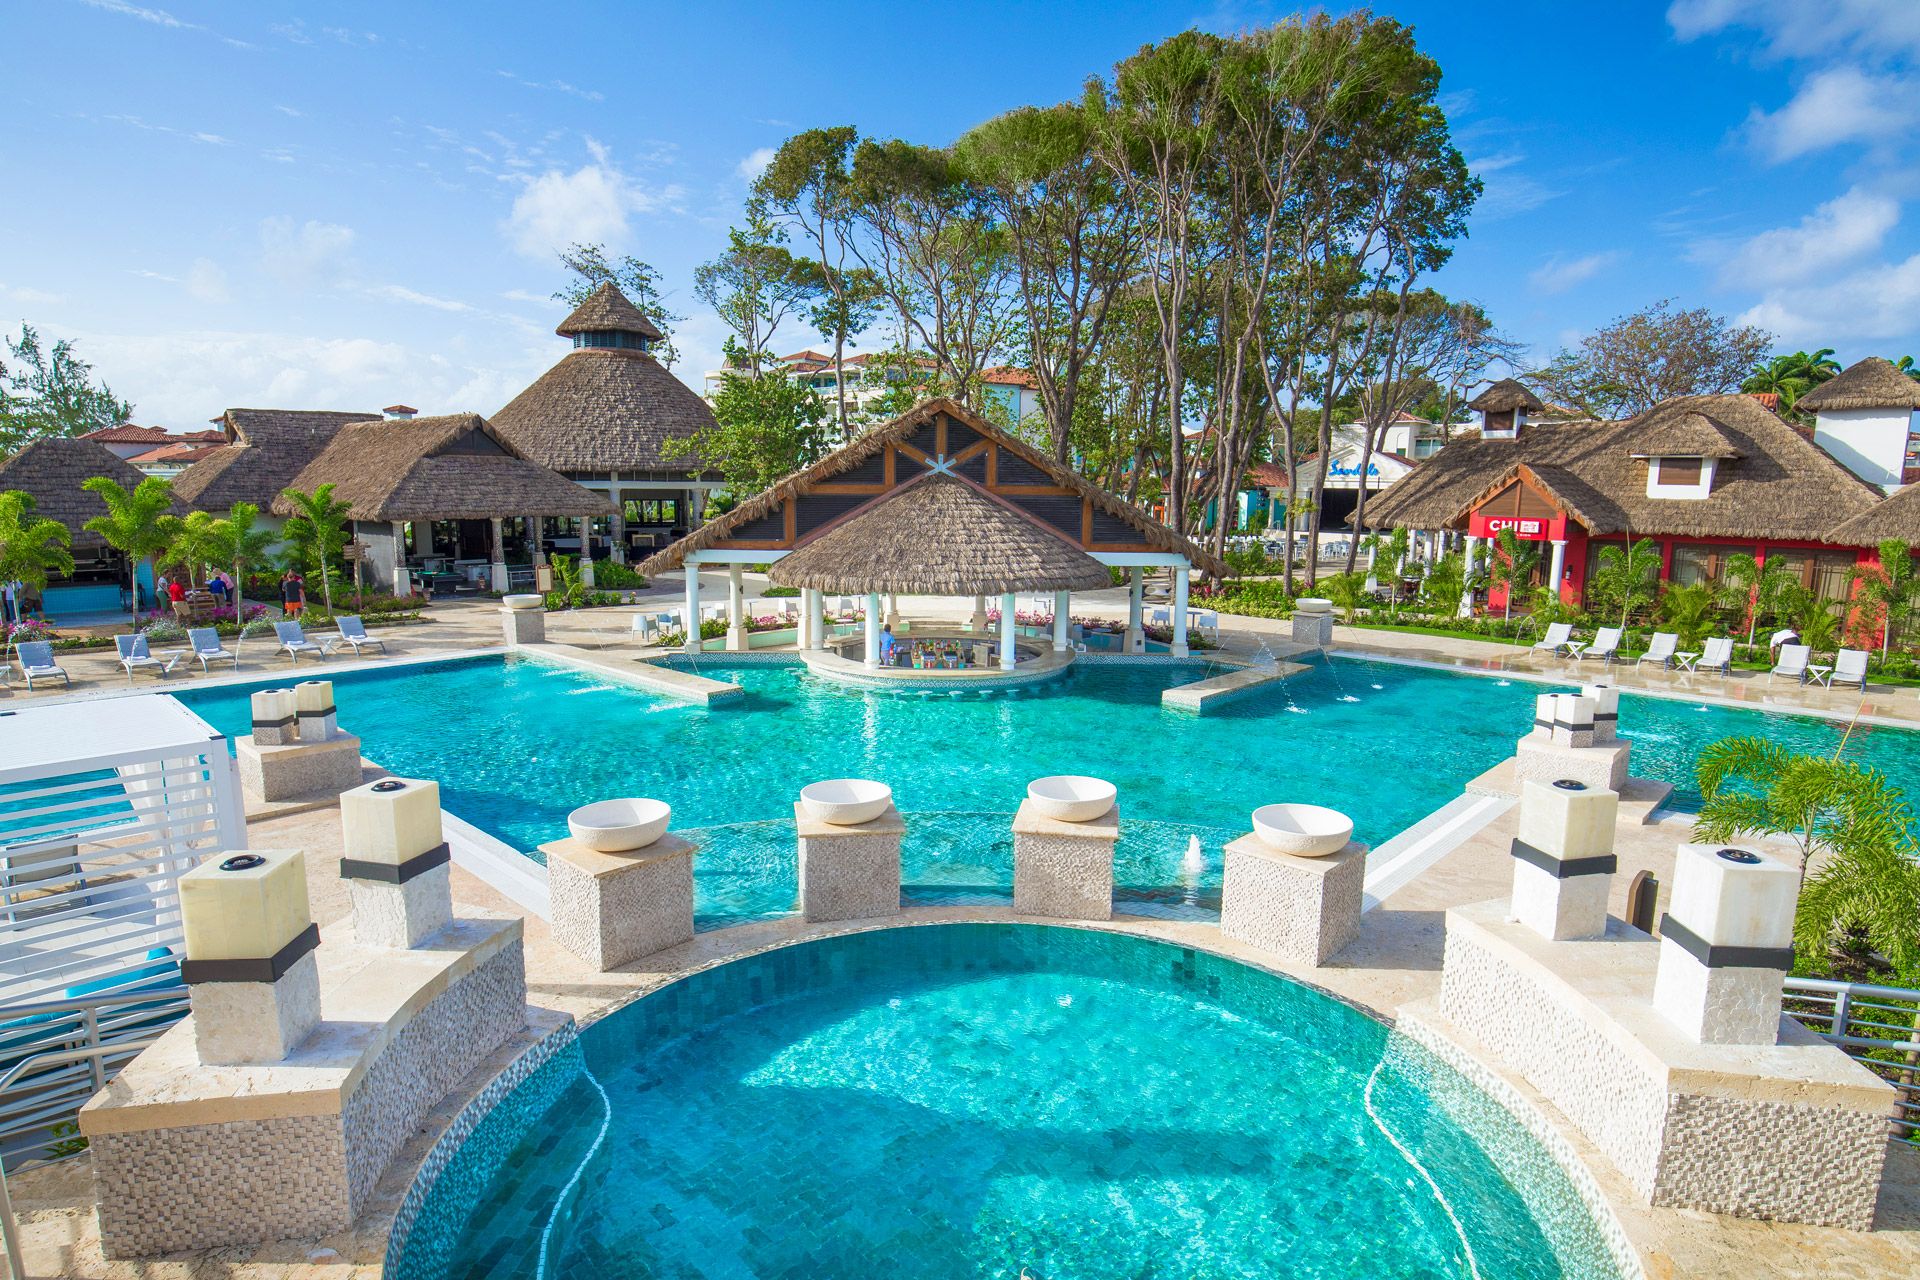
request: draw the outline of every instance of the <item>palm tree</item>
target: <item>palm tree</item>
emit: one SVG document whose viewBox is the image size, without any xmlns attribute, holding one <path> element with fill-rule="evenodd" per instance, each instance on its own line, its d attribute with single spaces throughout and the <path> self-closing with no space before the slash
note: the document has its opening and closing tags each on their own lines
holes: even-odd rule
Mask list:
<svg viewBox="0 0 1920 1280">
<path fill-rule="evenodd" d="M 1857 941 L 1887 957 L 1897 971 L 1910 976 L 1920 967 L 1920 868 L 1913 836 L 1914 815 L 1903 794 L 1875 769 L 1834 757 L 1797 755 L 1762 737 L 1739 737 L 1715 742 L 1701 752 L 1697 768 L 1703 803 L 1695 824 L 1695 838 L 1716 843 L 1754 835 L 1785 837 L 1795 845 L 1803 873 L 1818 860 L 1804 886 L 1795 919 L 1796 944 L 1803 955 L 1824 957 L 1837 942 Z"/>
<path fill-rule="evenodd" d="M 252 503 L 236 502 L 232 507 L 228 517 L 218 522 L 219 560 L 232 565 L 234 573 L 234 599 L 237 621 L 244 621 L 244 574 L 247 566 L 266 562 L 278 537 L 273 531 L 258 525 L 259 509 Z"/>
<path fill-rule="evenodd" d="M 351 510 L 351 503 L 333 501 L 334 484 L 321 484 L 310 495 L 288 487 L 282 494 L 297 510 L 285 523 L 280 533 L 304 564 L 321 575 L 325 605 L 328 615 L 332 614 L 330 586 L 331 566 L 348 540 L 346 522 Z"/>
<path fill-rule="evenodd" d="M 1788 590 L 1801 586 L 1798 571 L 1792 563 L 1779 557 L 1770 557 L 1763 562 L 1744 552 L 1729 557 L 1721 579 L 1721 588 L 1727 597 L 1729 607 L 1737 608 L 1749 621 L 1748 650 L 1752 649 L 1758 624 L 1762 619 L 1779 616 Z"/>
<path fill-rule="evenodd" d="M 1502 528 L 1497 535 L 1487 564 L 1490 586 L 1497 588 L 1504 587 L 1506 592 L 1504 618 L 1510 621 L 1514 594 L 1529 583 L 1541 560 L 1541 544 L 1519 540 L 1510 528 Z"/>
<path fill-rule="evenodd" d="M 174 502 L 169 482 L 157 477 L 146 477 L 130 492 L 107 476 L 93 476 L 82 482 L 82 488 L 99 496 L 108 508 L 106 515 L 87 520 L 83 528 L 101 536 L 108 544 L 128 556 L 134 615 L 138 615 L 138 567 L 144 561 L 151 572 L 155 561 L 166 553 L 177 535 L 182 521 L 170 512 Z"/>
<path fill-rule="evenodd" d="M 1878 565 L 1856 567 L 1853 577 L 1859 588 L 1856 598 L 1873 607 L 1881 622 L 1880 662 L 1884 669 L 1892 634 L 1901 627 L 1920 603 L 1920 571 L 1907 544 L 1900 539 L 1884 540 L 1878 547 Z"/>
<path fill-rule="evenodd" d="M 1702 641 L 1715 627 L 1717 603 L 1713 589 L 1705 582 L 1684 585 L 1669 584 L 1659 600 L 1660 619 L 1678 635 L 1680 645 L 1688 649 L 1698 649 Z"/>
<path fill-rule="evenodd" d="M 1907 355 L 1894 362 L 1896 370 L 1913 380 L 1920 381 L 1920 365 L 1917 365 L 1913 356 Z"/>
<path fill-rule="evenodd" d="M 190 512 L 182 521 L 165 556 L 170 566 L 186 570 L 191 586 L 199 587 L 209 566 L 224 557 L 224 542 L 219 528 L 221 521 L 206 511 Z"/>
<path fill-rule="evenodd" d="M 50 574 L 72 574 L 75 565 L 70 553 L 71 533 L 61 522 L 34 515 L 35 501 L 30 494 L 20 491 L 0 491 L 0 582 L 18 582 L 29 588 L 44 591 Z M 6 629 L 6 651 L 10 660 L 13 630 L 9 625 Z"/>
<path fill-rule="evenodd" d="M 1610 605 L 1617 602 L 1620 609 L 1621 626 L 1625 627 L 1632 612 L 1655 602 L 1662 561 L 1658 546 L 1650 539 L 1642 538 L 1636 542 L 1603 546 L 1599 552 L 1597 565 L 1588 585 L 1588 590 Z"/>
</svg>

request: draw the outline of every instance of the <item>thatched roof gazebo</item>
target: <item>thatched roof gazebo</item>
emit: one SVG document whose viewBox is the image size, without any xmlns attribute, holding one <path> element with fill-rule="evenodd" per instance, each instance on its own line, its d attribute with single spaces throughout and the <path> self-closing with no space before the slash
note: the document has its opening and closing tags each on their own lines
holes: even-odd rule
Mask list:
<svg viewBox="0 0 1920 1280">
<path fill-rule="evenodd" d="M 996 595 L 1020 590 L 1063 591 L 1101 589 L 1112 585 L 1108 569 L 1025 515 L 954 477 L 928 473 L 824 532 L 772 566 L 768 577 L 778 585 L 849 594 Z"/>
</svg>

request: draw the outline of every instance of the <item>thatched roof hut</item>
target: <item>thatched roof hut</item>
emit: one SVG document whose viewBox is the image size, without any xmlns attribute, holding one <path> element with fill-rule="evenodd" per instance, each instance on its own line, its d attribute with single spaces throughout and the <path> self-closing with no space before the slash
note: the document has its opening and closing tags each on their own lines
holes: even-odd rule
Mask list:
<svg viewBox="0 0 1920 1280">
<path fill-rule="evenodd" d="M 57 521 L 69 529 L 75 551 L 95 551 L 105 546 L 104 540 L 83 528 L 88 520 L 107 514 L 105 500 L 81 487 L 84 481 L 95 476 L 106 476 L 131 492 L 147 476 L 97 441 L 72 438 L 45 438 L 29 444 L 0 464 L 0 491 L 23 491 L 34 498 L 36 516 Z M 185 516 L 192 508 L 180 500 L 176 489 L 173 514 Z"/>
<path fill-rule="evenodd" d="M 1910 410 L 1920 410 L 1920 382 L 1908 377 L 1889 361 L 1880 357 L 1868 357 L 1857 362 L 1829 380 L 1798 398 L 1794 406 L 1796 411 L 1809 412 L 1904 408 Z"/>
<path fill-rule="evenodd" d="M 369 522 L 474 519 L 528 515 L 559 516 L 605 515 L 610 509 L 608 500 L 525 458 L 477 415 L 472 413 L 404 420 L 382 419 L 357 423 L 341 429 L 322 453 L 298 473 L 290 487 L 309 493 L 322 484 L 334 484 L 334 500 L 350 503 L 352 519 Z M 272 509 L 279 516 L 294 513 L 284 497 L 276 499 Z"/>
<path fill-rule="evenodd" d="M 1726 459 L 1741 457 L 1741 453 L 1723 426 L 1708 415 L 1693 410 L 1671 416 L 1636 435 L 1631 442 L 1631 456 L 1638 458 L 1699 458 Z"/>
<path fill-rule="evenodd" d="M 1888 540 L 1900 540 L 1911 549 L 1920 547 L 1920 485 L 1909 484 L 1869 509 L 1842 522 L 1829 531 L 1826 540 L 1837 545 L 1872 547 Z"/>
<path fill-rule="evenodd" d="M 1522 409 L 1535 413 L 1545 408 L 1544 403 L 1523 384 L 1511 377 L 1496 381 L 1467 404 L 1469 410 L 1496 413 Z"/>
<path fill-rule="evenodd" d="M 611 283 L 600 287 L 557 330 L 575 339 L 576 348 L 490 418 L 494 430 L 524 456 L 554 470 L 578 476 L 664 472 L 682 476 L 700 473 L 701 465 L 691 457 L 667 455 L 664 445 L 716 425 L 711 410 L 702 398 L 657 361 L 647 348 L 662 335 Z"/>
<path fill-rule="evenodd" d="M 185 469 L 174 481 L 176 493 L 204 510 L 225 513 L 237 502 L 249 502 L 266 512 L 301 470 L 325 449 L 339 430 L 349 424 L 380 417 L 371 411 L 354 412 L 229 408 L 218 422 L 223 426 L 228 444 Z"/>
<path fill-rule="evenodd" d="M 928 595 L 993 595 L 1022 590 L 1094 590 L 1112 585 L 1108 569 L 1031 517 L 956 477 L 928 472 L 819 533 L 773 564 L 769 576 L 776 584 L 848 593 L 879 592 Z"/>
<path fill-rule="evenodd" d="M 1880 492 L 1748 395 L 1729 394 L 1676 398 L 1628 421 L 1528 425 L 1516 439 L 1465 439 L 1453 442 L 1367 505 L 1366 521 L 1371 527 L 1463 528 L 1468 512 L 1522 465 L 1593 535 L 1651 532 L 1681 536 L 1823 541 L 1837 521 L 1865 513 L 1881 499 Z M 1647 453 L 1642 440 L 1660 441 L 1671 431 L 1698 439 L 1694 416 L 1708 419 L 1732 454 L 1719 461 L 1710 495 L 1695 501 L 1648 497 L 1645 465 L 1632 462 L 1629 455 Z"/>
<path fill-rule="evenodd" d="M 789 475 L 646 560 L 639 569 L 649 576 L 681 567 L 692 553 L 718 549 L 797 550 L 823 521 L 846 516 L 928 469 L 955 475 L 1051 526 L 1068 544 L 1089 552 L 1162 552 L 1181 557 L 1202 572 L 1225 578 L 1229 571 L 1222 561 L 1140 508 L 1109 492 L 949 398 L 928 399 L 891 422 L 877 426 L 810 466 Z"/>
</svg>

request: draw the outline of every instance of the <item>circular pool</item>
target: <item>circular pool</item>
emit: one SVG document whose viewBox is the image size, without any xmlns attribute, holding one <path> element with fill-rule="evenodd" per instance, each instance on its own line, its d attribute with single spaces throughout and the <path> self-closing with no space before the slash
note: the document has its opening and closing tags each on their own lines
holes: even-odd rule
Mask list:
<svg viewBox="0 0 1920 1280">
<path fill-rule="evenodd" d="M 1604 1234 L 1560 1170 L 1515 1119 L 1424 1050 L 1349 1007 L 1301 985 L 1198 950 L 1102 931 L 1009 924 L 957 924 L 885 929 L 786 947 L 697 973 L 604 1017 L 517 1087 L 472 1131 L 395 1234 L 388 1274 L 398 1280 L 458 1280 L 479 1276 L 647 1276 L 1180 1277 L 1453 1277 L 1618 1280 Z"/>
</svg>

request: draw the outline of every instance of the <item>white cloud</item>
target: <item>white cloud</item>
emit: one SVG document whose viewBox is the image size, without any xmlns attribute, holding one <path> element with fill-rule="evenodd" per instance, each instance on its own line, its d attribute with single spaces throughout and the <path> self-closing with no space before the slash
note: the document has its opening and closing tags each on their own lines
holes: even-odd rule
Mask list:
<svg viewBox="0 0 1920 1280">
<path fill-rule="evenodd" d="M 1741 26 L 1757 31 L 1765 38 L 1769 55 L 1782 58 L 1803 57 L 1844 52 L 1870 60 L 1920 52 L 1920 6 L 1909 0 L 1733 0 L 1673 0 L 1667 15 L 1678 39 L 1688 41 Z"/>
<path fill-rule="evenodd" d="M 164 10 L 135 5 L 124 0 L 79 0 L 86 6 L 165 28 L 202 32 L 213 36 L 234 47 L 249 49 L 256 47 L 246 42 L 228 37 L 199 24 L 184 21 Z"/>
<path fill-rule="evenodd" d="M 276 105 L 275 110 L 290 117 L 299 118 L 303 117 L 306 113 L 296 108 L 282 104 Z"/>
<path fill-rule="evenodd" d="M 736 174 L 747 181 L 754 181 L 771 164 L 776 154 L 776 149 L 769 147 L 762 147 L 754 150 L 740 161 L 736 167 Z"/>
<path fill-rule="evenodd" d="M 1838 278 L 1828 278 L 1770 291 L 1763 299 L 1740 317 L 1743 323 L 1758 325 L 1774 333 L 1783 344 L 1839 345 L 1856 342 L 1879 342 L 1910 336 L 1913 316 L 1920 311 L 1920 253 L 1899 262 L 1870 264 Z"/>
<path fill-rule="evenodd" d="M 285 284 L 302 285 L 337 275 L 343 270 L 346 256 L 354 241 L 354 231 L 346 226 L 312 220 L 297 224 L 292 217 L 283 215 L 264 219 L 260 225 L 262 268 Z"/>
<path fill-rule="evenodd" d="M 1548 294 L 1563 293 L 1588 281 L 1627 257 L 1623 251 L 1609 250 L 1572 258 L 1559 254 L 1552 255 L 1529 275 L 1529 282 L 1537 292 Z"/>
<path fill-rule="evenodd" d="M 545 259 L 574 242 L 604 243 L 615 247 L 627 242 L 631 214 L 653 212 L 676 203 L 684 193 L 671 184 L 657 191 L 649 190 L 613 164 L 605 147 L 590 137 L 586 142 L 594 162 L 568 173 L 552 168 L 537 176 L 514 176 L 523 185 L 503 229 L 516 250 L 530 258 Z"/>
<path fill-rule="evenodd" d="M 555 305 L 554 299 L 547 295 L 537 294 L 530 291 L 519 289 L 513 289 L 502 292 L 501 297 L 513 301 L 544 306 L 550 306 Z"/>
<path fill-rule="evenodd" d="M 1920 87 L 1898 76 L 1870 74 L 1853 66 L 1843 65 L 1824 69 L 1809 77 L 1786 105 L 1771 114 L 1754 110 L 1745 127 L 1751 140 L 1770 161 L 1778 163 L 1846 142 L 1891 143 L 1916 120 L 1915 98 L 1920 95 Z"/>
<path fill-rule="evenodd" d="M 1900 219 L 1900 205 L 1888 197 L 1857 187 L 1819 206 L 1796 225 L 1764 231 L 1747 240 L 1721 265 L 1721 281 L 1730 287 L 1765 288 L 1830 277 L 1834 271 L 1878 250 Z"/>
<path fill-rule="evenodd" d="M 499 70 L 498 76 L 526 88 L 552 90 L 593 102 L 604 101 L 604 94 L 599 91 L 580 87 L 559 79 L 542 82 L 529 79 L 509 70 Z"/>
<path fill-rule="evenodd" d="M 227 278 L 223 269 L 209 259 L 203 257 L 194 260 L 186 281 L 187 292 L 196 300 L 212 303 L 224 303 L 231 300 Z"/>
<path fill-rule="evenodd" d="M 12 302 L 30 305 L 49 305 L 61 303 L 65 300 L 62 295 L 35 288 L 23 286 L 11 286 L 0 282 L 0 297 Z"/>
<path fill-rule="evenodd" d="M 472 312 L 476 309 L 464 302 L 433 296 L 396 284 L 381 284 L 367 287 L 366 292 L 371 296 L 454 313 Z"/>
</svg>

